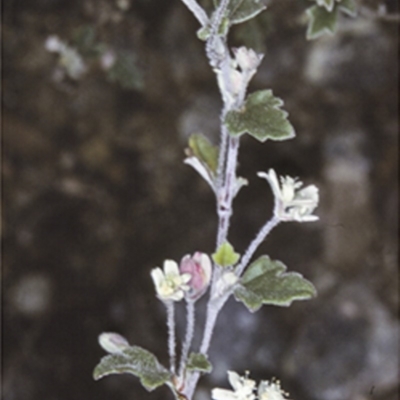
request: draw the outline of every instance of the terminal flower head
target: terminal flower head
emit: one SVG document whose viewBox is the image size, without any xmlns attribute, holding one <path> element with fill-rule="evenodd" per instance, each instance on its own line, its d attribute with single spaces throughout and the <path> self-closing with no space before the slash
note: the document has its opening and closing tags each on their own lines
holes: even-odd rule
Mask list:
<svg viewBox="0 0 400 400">
<path fill-rule="evenodd" d="M 254 392 L 255 388 L 255 381 L 250 379 L 249 379 L 247 375 L 243 377 L 239 376 L 236 372 L 232 371 L 228 371 L 228 379 L 233 389 L 234 390 L 228 390 L 224 389 L 216 388 L 212 390 L 212 400 L 255 400 L 255 396 Z"/>
<path fill-rule="evenodd" d="M 258 176 L 266 179 L 269 183 L 273 192 L 275 199 L 274 215 L 281 221 L 291 221 L 306 222 L 319 220 L 317 216 L 312 214 L 318 204 L 319 198 L 318 187 L 311 185 L 301 189 L 303 183 L 295 178 L 287 176 L 285 177 L 280 177 L 280 183 L 274 170 L 270 169 L 268 173 L 260 172 L 259 171 Z"/>
<path fill-rule="evenodd" d="M 151 271 L 151 276 L 155 285 L 157 295 L 161 301 L 180 301 L 184 297 L 184 293 L 191 288 L 186 284 L 191 280 L 191 275 L 187 273 L 180 273 L 177 263 L 172 260 L 165 260 L 163 267 L 164 271 L 158 267 Z"/>
<path fill-rule="evenodd" d="M 281 388 L 279 380 L 272 379 L 271 381 L 261 381 L 261 382 L 258 388 L 258 400 L 287 400 L 287 397 L 288 393 L 284 392 Z"/>
<path fill-rule="evenodd" d="M 190 274 L 190 280 L 187 282 L 190 289 L 186 293 L 187 298 L 194 300 L 196 300 L 204 294 L 209 284 L 211 279 L 211 275 L 212 267 L 211 261 L 207 254 L 199 252 L 195 252 L 193 256 L 187 255 L 182 258 L 180 265 L 180 272 L 183 274 Z"/>
</svg>

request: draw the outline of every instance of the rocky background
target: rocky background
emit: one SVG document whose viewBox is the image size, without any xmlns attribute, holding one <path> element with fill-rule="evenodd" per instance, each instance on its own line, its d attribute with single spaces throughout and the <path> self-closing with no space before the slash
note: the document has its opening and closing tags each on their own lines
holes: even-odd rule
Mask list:
<svg viewBox="0 0 400 400">
<path fill-rule="evenodd" d="M 134 343 L 153 351 L 162 361 L 167 362 L 164 309 L 156 299 L 149 272 L 166 258 L 178 259 L 197 250 L 213 252 L 216 224 L 212 193 L 195 172 L 182 163 L 188 135 L 201 131 L 217 144 L 220 101 L 213 76 L 208 67 L 201 42 L 195 37 L 197 22 L 178 0 L 5 0 L 3 10 L 3 303 L 3 400 L 171 399 L 170 392 L 161 388 L 148 395 L 133 376 L 114 376 L 94 383 L 91 371 L 104 353 L 96 341 L 102 331 L 118 331 Z M 220 317 L 212 347 L 213 374 L 202 379 L 197 400 L 208 400 L 210 387 L 227 387 L 226 370 L 249 371 L 256 380 L 279 377 L 292 400 L 398 400 L 397 175 L 398 153 L 398 74 L 397 67 L 398 23 L 374 17 L 380 3 L 372 1 L 363 5 L 373 12 L 364 12 L 355 20 L 342 18 L 336 35 L 307 43 L 303 10 L 311 4 L 306 1 L 272 1 L 269 10 L 250 23 L 234 28 L 231 39 L 234 45 L 247 44 L 267 54 L 250 89 L 270 88 L 283 99 L 298 136 L 294 141 L 261 144 L 250 138 L 242 139 L 239 173 L 251 182 L 237 197 L 230 241 L 242 252 L 272 211 L 272 196 L 266 182 L 257 178 L 256 171 L 272 168 L 321 187 L 320 222 L 310 224 L 288 223 L 277 228 L 258 252 L 282 261 L 315 283 L 320 297 L 285 308 L 265 307 L 253 315 L 232 299 Z M 397 13 L 395 0 L 385 4 L 389 13 Z"/>
</svg>

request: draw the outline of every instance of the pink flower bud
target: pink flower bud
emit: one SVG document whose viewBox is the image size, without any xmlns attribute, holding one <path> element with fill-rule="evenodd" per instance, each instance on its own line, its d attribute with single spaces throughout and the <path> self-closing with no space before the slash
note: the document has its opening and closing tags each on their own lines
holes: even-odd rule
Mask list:
<svg viewBox="0 0 400 400">
<path fill-rule="evenodd" d="M 181 274 L 186 273 L 191 275 L 191 279 L 189 280 L 187 284 L 191 289 L 185 294 L 187 298 L 192 300 L 196 300 L 204 294 L 210 282 L 211 278 L 211 270 L 212 270 L 210 258 L 205 253 L 197 252 L 192 256 L 187 255 L 182 258 L 180 265 L 180 270 Z"/>
</svg>

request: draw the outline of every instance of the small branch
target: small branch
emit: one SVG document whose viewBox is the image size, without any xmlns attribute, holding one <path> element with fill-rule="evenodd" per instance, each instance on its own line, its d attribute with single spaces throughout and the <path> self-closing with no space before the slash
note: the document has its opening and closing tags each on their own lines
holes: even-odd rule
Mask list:
<svg viewBox="0 0 400 400">
<path fill-rule="evenodd" d="M 191 300 L 187 300 L 186 304 L 187 316 L 187 323 L 185 339 L 182 347 L 182 351 L 179 370 L 179 376 L 182 377 L 184 372 L 185 367 L 187 362 L 189 352 L 193 337 L 194 333 L 195 317 L 195 306 L 194 308 L 195 303 Z"/>
<path fill-rule="evenodd" d="M 175 328 L 174 301 L 169 301 L 165 303 L 167 311 L 167 315 L 168 337 L 168 348 L 170 360 L 170 370 L 173 375 L 175 375 L 176 353 L 176 345 Z"/>
<path fill-rule="evenodd" d="M 207 15 L 203 8 L 198 4 L 196 0 L 182 0 L 182 1 L 193 14 L 200 23 L 202 27 L 207 25 L 208 21 L 209 20 Z"/>
<path fill-rule="evenodd" d="M 280 220 L 274 216 L 274 217 L 265 224 L 260 230 L 253 241 L 250 244 L 248 248 L 242 258 L 240 264 L 236 267 L 236 271 L 237 277 L 241 275 L 259 246 L 265 239 L 272 229 L 279 224 Z"/>
</svg>

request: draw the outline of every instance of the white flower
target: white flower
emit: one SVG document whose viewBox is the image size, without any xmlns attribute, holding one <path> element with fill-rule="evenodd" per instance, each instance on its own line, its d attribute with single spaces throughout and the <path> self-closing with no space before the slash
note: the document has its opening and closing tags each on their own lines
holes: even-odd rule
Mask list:
<svg viewBox="0 0 400 400">
<path fill-rule="evenodd" d="M 157 294 L 159 298 L 163 301 L 180 301 L 184 296 L 185 291 L 189 290 L 189 286 L 186 284 L 191 280 L 191 275 L 186 273 L 180 274 L 178 266 L 176 262 L 172 260 L 165 260 L 163 266 L 165 271 L 163 271 L 158 267 L 151 271 L 151 276 L 155 285 Z"/>
<path fill-rule="evenodd" d="M 243 377 L 239 376 L 236 372 L 228 371 L 228 378 L 233 390 L 228 390 L 224 389 L 216 388 L 212 390 L 212 400 L 255 400 L 255 396 L 254 392 L 255 386 L 255 381 L 250 379 L 249 380 L 247 376 Z"/>
<path fill-rule="evenodd" d="M 261 381 L 261 382 L 258 389 L 258 399 L 261 400 L 286 400 L 286 396 L 289 395 L 281 389 L 280 382 L 279 380 L 272 379 L 272 381 Z"/>
<path fill-rule="evenodd" d="M 267 179 L 273 192 L 275 199 L 274 215 L 282 221 L 291 221 L 306 222 L 318 220 L 318 216 L 312 215 L 312 213 L 317 206 L 319 199 L 318 189 L 315 185 L 310 185 L 302 189 L 303 183 L 296 178 L 292 178 L 288 176 L 284 177 L 280 177 L 280 184 L 274 170 L 270 169 L 267 174 L 263 172 L 259 172 L 257 176 Z"/>
<path fill-rule="evenodd" d="M 233 50 L 237 64 L 238 64 L 242 71 L 255 71 L 258 67 L 264 57 L 262 53 L 257 54 L 254 50 L 247 48 L 243 46 L 238 48 L 234 48 Z"/>
</svg>

